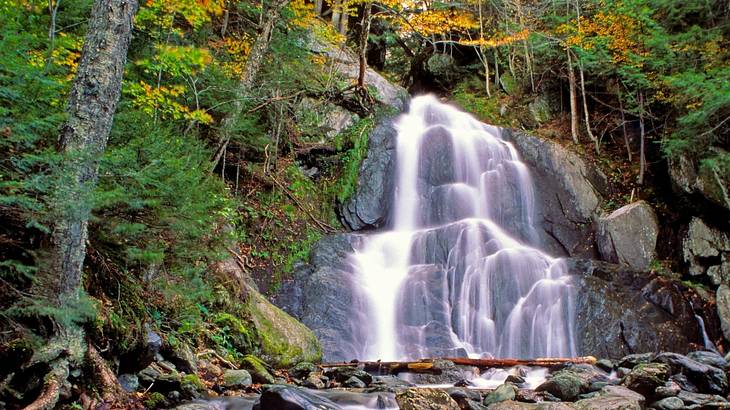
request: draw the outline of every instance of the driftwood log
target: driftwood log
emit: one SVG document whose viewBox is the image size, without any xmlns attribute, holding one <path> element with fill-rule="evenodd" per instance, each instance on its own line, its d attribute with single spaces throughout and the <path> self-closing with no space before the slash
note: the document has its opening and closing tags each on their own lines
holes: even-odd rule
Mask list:
<svg viewBox="0 0 730 410">
<path fill-rule="evenodd" d="M 566 358 L 509 359 L 482 359 L 460 358 L 422 359 L 417 361 L 403 362 L 365 361 L 361 361 L 330 363 L 319 364 L 321 368 L 327 368 L 346 367 L 351 366 L 356 367 L 360 367 L 367 371 L 389 374 L 397 374 L 403 372 L 435 374 L 441 374 L 441 369 L 438 365 L 437 361 L 442 360 L 450 361 L 457 365 L 477 367 L 481 370 L 491 368 L 499 368 L 519 366 L 538 367 L 550 367 L 559 365 L 574 364 L 594 364 L 597 359 L 591 356 L 586 357 Z"/>
</svg>

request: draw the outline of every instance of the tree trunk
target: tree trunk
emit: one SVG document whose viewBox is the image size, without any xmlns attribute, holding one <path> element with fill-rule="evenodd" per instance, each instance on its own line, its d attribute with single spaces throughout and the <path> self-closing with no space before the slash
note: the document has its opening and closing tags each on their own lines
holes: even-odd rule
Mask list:
<svg viewBox="0 0 730 410">
<path fill-rule="evenodd" d="M 96 186 L 99 159 L 104 152 L 112 125 L 113 117 L 120 95 L 125 62 L 131 37 L 133 17 L 137 9 L 137 0 L 96 0 L 94 4 L 77 72 L 68 101 L 68 119 L 61 129 L 57 150 L 65 156 L 62 171 L 64 180 L 55 191 L 56 220 L 52 234 L 51 277 L 49 281 L 38 285 L 46 287 L 59 306 L 64 303 L 72 303 L 78 299 L 81 283 L 88 223 L 92 203 L 91 194 Z"/>
<path fill-rule="evenodd" d="M 582 67 L 582 64 L 579 59 L 579 70 L 582 96 L 584 116 L 586 128 L 589 137 L 594 144 L 595 149 L 597 154 L 600 153 L 600 142 L 597 137 L 593 134 L 589 118 L 589 114 L 587 104 L 587 97 L 585 88 L 584 71 Z"/>
<path fill-rule="evenodd" d="M 348 26 L 349 15 L 346 9 L 344 9 L 342 14 L 340 18 L 339 29 L 340 34 L 344 36 L 347 34 Z"/>
<path fill-rule="evenodd" d="M 359 72 L 357 86 L 360 88 L 364 88 L 365 84 L 365 75 L 367 67 L 367 45 L 370 29 L 371 12 L 372 4 L 373 3 L 369 2 L 364 5 L 359 42 Z"/>
<path fill-rule="evenodd" d="M 315 12 L 316 16 L 320 16 L 322 15 L 323 5 L 324 1 L 322 0 L 316 0 L 315 3 Z"/>
<path fill-rule="evenodd" d="M 567 65 L 569 84 L 570 103 L 571 119 L 571 135 L 574 143 L 579 144 L 578 135 L 578 122 L 577 93 L 576 78 L 572 66 L 572 59 L 570 49 L 567 48 L 568 67 Z"/>
<path fill-rule="evenodd" d="M 262 65 L 270 44 L 273 31 L 281 10 L 289 0 L 275 0 L 272 4 L 270 10 L 264 12 L 265 16 L 260 33 L 253 45 L 246 61 L 240 81 L 237 87 L 236 95 L 237 97 L 233 103 L 233 111 L 222 122 L 219 132 L 219 136 L 211 166 L 211 173 L 213 171 L 223 155 L 230 140 L 232 130 L 242 113 L 244 105 L 242 101 L 249 93 L 254 84 L 257 75 Z"/>
<path fill-rule="evenodd" d="M 645 156 L 645 129 L 643 108 L 644 102 L 643 91 L 639 90 L 639 114 L 640 136 L 640 171 L 637 183 L 638 182 L 639 185 L 643 185 L 645 176 L 646 161 Z"/>
<path fill-rule="evenodd" d="M 627 152 L 628 161 L 631 162 L 632 160 L 632 155 L 631 148 L 626 127 L 625 113 L 623 108 L 622 99 L 620 91 L 619 90 L 618 97 L 619 107 L 621 115 L 621 121 L 623 136 L 624 141 Z"/>
</svg>

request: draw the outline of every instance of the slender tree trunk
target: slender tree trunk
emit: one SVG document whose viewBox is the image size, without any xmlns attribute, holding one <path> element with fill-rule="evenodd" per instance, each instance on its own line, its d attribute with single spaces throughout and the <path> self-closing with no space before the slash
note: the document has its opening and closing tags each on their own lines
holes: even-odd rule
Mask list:
<svg viewBox="0 0 730 410">
<path fill-rule="evenodd" d="M 334 28 L 339 31 L 341 15 L 342 15 L 342 0 L 336 0 L 332 7 L 332 14 L 331 23 Z"/>
<path fill-rule="evenodd" d="M 600 143 L 597 137 L 593 134 L 589 118 L 589 113 L 587 105 L 587 96 L 585 88 L 584 71 L 582 65 L 579 58 L 579 70 L 581 90 L 582 95 L 583 109 L 586 129 L 589 137 L 594 144 L 595 149 L 596 153 L 600 153 Z"/>
<path fill-rule="evenodd" d="M 569 87 L 570 100 L 571 122 L 571 135 L 574 143 L 579 144 L 578 135 L 578 121 L 577 92 L 576 80 L 572 65 L 572 59 L 570 49 L 566 48 L 568 63 L 567 67 L 568 71 Z"/>
<path fill-rule="evenodd" d="M 315 12 L 316 16 L 320 16 L 322 15 L 323 5 L 324 1 L 322 0 L 316 0 L 315 3 Z"/>
<path fill-rule="evenodd" d="M 645 155 L 645 137 L 644 110 L 643 106 L 644 102 L 643 92 L 641 89 L 639 92 L 639 114 L 640 136 L 640 171 L 638 179 L 638 184 L 643 186 L 645 175 L 646 162 Z"/>
<path fill-rule="evenodd" d="M 264 11 L 265 17 L 261 26 L 261 31 L 252 47 L 243 69 L 243 73 L 237 87 L 236 99 L 233 103 L 233 110 L 222 122 L 219 132 L 219 136 L 211 166 L 211 173 L 213 171 L 223 155 L 230 140 L 232 130 L 239 118 L 242 114 L 244 105 L 242 101 L 249 93 L 254 84 L 257 75 L 263 63 L 266 54 L 268 50 L 275 25 L 279 18 L 280 11 L 286 4 L 289 0 L 275 0 L 268 11 Z"/>
<path fill-rule="evenodd" d="M 359 42 L 359 72 L 357 86 L 362 89 L 365 85 L 365 75 L 367 67 L 367 43 L 370 30 L 372 2 L 369 2 L 364 5 Z"/>
<path fill-rule="evenodd" d="M 349 18 L 349 14 L 347 10 L 348 9 L 344 9 L 340 19 L 339 28 L 339 30 L 340 34 L 344 36 L 347 34 Z"/>
<path fill-rule="evenodd" d="M 93 4 L 79 64 L 69 97 L 67 109 L 68 119 L 61 128 L 57 149 L 64 159 L 59 174 L 59 183 L 54 192 L 54 223 L 51 239 L 50 267 L 39 272 L 32 292 L 44 297 L 57 308 L 76 306 L 82 287 L 82 273 L 88 234 L 88 223 L 92 207 L 92 195 L 97 181 L 99 160 L 106 147 L 121 89 L 125 63 L 132 33 L 133 17 L 138 7 L 137 0 L 96 0 Z M 27 408 L 34 410 L 55 408 L 71 364 L 79 364 L 84 354 L 82 329 L 72 324 L 59 323 L 58 333 L 31 360 L 48 361 L 51 369 L 45 379 L 41 395 Z"/>
<path fill-rule="evenodd" d="M 623 108 L 621 93 L 619 91 L 618 97 L 619 107 L 621 115 L 622 126 L 623 136 L 624 141 L 627 152 L 628 161 L 631 162 L 632 160 L 632 154 L 626 126 L 625 114 Z"/>
<path fill-rule="evenodd" d="M 484 51 L 484 48 L 481 44 L 477 49 L 478 56 L 483 65 L 485 72 L 485 89 L 488 97 L 491 97 L 490 82 L 490 74 L 488 61 L 488 57 Z M 482 2 L 483 1 L 479 0 L 478 5 L 479 19 L 480 37 L 480 41 L 484 41 L 484 28 L 483 19 Z"/>
</svg>

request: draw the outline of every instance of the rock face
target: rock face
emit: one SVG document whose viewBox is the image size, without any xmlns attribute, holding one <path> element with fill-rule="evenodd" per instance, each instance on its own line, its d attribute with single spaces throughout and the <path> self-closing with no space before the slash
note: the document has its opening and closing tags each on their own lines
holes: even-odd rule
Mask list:
<svg viewBox="0 0 730 410">
<path fill-rule="evenodd" d="M 346 233 L 325 237 L 314 246 L 310 254 L 310 263 L 296 269 L 292 282 L 284 283 L 274 300 L 283 310 L 297 318 L 314 332 L 322 346 L 323 360 L 328 362 L 347 361 L 357 358 L 357 352 L 361 351 L 366 329 L 359 328 L 357 324 L 365 322 L 357 318 L 366 310 L 362 308 L 364 301 L 363 296 L 356 293 L 352 268 L 347 256 L 354 251 L 350 240 L 356 240 L 355 236 Z"/>
<path fill-rule="evenodd" d="M 698 195 L 723 208 L 730 211 L 730 177 L 724 174 L 715 166 L 705 166 L 701 167 L 695 162 L 684 156 L 676 158 L 670 158 L 669 165 L 669 172 L 674 190 L 685 195 Z M 713 146 L 713 150 L 721 150 L 718 148 Z"/>
<path fill-rule="evenodd" d="M 413 388 L 404 391 L 396 395 L 396 400 L 401 410 L 459 410 L 458 404 L 450 397 L 448 393 L 442 390 L 429 389 L 423 388 L 424 389 Z"/>
<path fill-rule="evenodd" d="M 689 264 L 689 273 L 692 275 L 700 275 L 707 274 L 714 284 L 718 285 L 730 281 L 730 239 L 727 234 L 715 229 L 709 227 L 700 219 L 695 217 L 691 220 L 685 237 L 683 241 L 683 252 L 684 260 Z"/>
<path fill-rule="evenodd" d="M 397 133 L 390 120 L 384 120 L 369 134 L 368 152 L 360 167 L 359 176 L 356 191 L 339 209 L 342 222 L 352 230 L 358 230 L 382 227 L 386 223 L 393 199 L 396 152 L 396 141 Z"/>
<path fill-rule="evenodd" d="M 316 127 L 320 130 L 323 137 L 332 138 L 356 122 L 357 115 L 339 106 L 326 102 L 321 102 L 312 98 L 304 98 L 295 113 L 298 124 L 311 127 Z M 325 142 L 323 138 L 320 142 Z"/>
<path fill-rule="evenodd" d="M 535 198 L 537 206 L 536 224 L 540 229 L 540 238 L 547 251 L 554 255 L 592 258 L 596 256 L 593 222 L 597 216 L 599 206 L 602 201 L 602 193 L 607 190 L 606 176 L 587 164 L 573 152 L 552 141 L 545 140 L 519 131 L 503 129 L 502 136 L 513 144 L 524 161 L 530 166 L 533 179 L 540 182 L 535 185 Z"/>
<path fill-rule="evenodd" d="M 655 352 L 663 350 L 687 353 L 690 343 L 702 344 L 700 330 L 691 306 L 674 283 L 646 272 L 598 261 L 574 259 L 567 259 L 569 271 L 576 276 L 576 333 L 578 337 L 578 351 L 584 354 L 615 359 L 633 353 Z"/>
<path fill-rule="evenodd" d="M 356 82 L 359 72 L 359 64 L 357 55 L 349 49 L 344 46 L 338 46 L 334 44 L 321 42 L 319 39 L 312 38 L 310 42 L 306 45 L 312 53 L 324 56 L 334 65 L 334 70 L 350 82 Z M 365 74 L 365 83 L 376 91 L 373 96 L 378 102 L 392 107 L 399 111 L 405 108 L 405 105 L 409 95 L 405 89 L 392 83 L 372 69 L 368 67 Z"/>
<path fill-rule="evenodd" d="M 719 318 L 721 323 L 722 333 L 726 340 L 730 340 L 730 287 L 724 284 L 719 286 L 716 293 L 717 309 Z"/>
<path fill-rule="evenodd" d="M 599 251 L 603 259 L 609 262 L 626 265 L 634 269 L 647 269 L 656 255 L 655 250 L 659 228 L 656 216 L 651 206 L 644 201 L 638 201 L 615 210 L 607 216 L 598 218 L 597 242 Z"/>
</svg>

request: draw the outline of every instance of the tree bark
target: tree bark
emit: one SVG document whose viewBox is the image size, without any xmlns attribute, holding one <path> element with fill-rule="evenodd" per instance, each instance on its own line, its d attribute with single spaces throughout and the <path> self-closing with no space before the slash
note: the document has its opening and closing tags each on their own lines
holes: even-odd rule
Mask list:
<svg viewBox="0 0 730 410">
<path fill-rule="evenodd" d="M 645 176 L 646 161 L 645 154 L 645 137 L 644 110 L 643 106 L 644 104 L 643 90 L 639 90 L 639 114 L 640 136 L 640 172 L 637 181 L 639 185 L 643 185 Z"/>
<path fill-rule="evenodd" d="M 262 65 L 270 44 L 274 28 L 279 16 L 281 9 L 287 4 L 288 0 L 275 0 L 268 11 L 261 11 L 265 16 L 261 27 L 261 31 L 252 47 L 243 69 L 243 73 L 237 87 L 236 95 L 237 97 L 233 103 L 233 110 L 222 122 L 219 132 L 219 138 L 215 149 L 211 167 L 211 173 L 214 170 L 226 149 L 231 137 L 231 134 L 236 123 L 243 112 L 244 105 L 242 100 L 248 95 L 250 90 L 253 86 L 257 75 Z"/>
<path fill-rule="evenodd" d="M 364 5 L 359 42 L 359 72 L 357 86 L 360 88 L 364 88 L 365 84 L 365 75 L 367 67 L 367 44 L 370 30 L 372 2 L 369 2 Z"/>
<path fill-rule="evenodd" d="M 579 144 L 578 135 L 578 125 L 579 119 L 578 119 L 577 96 L 577 90 L 575 74 L 572 67 L 572 59 L 570 51 L 568 47 L 567 49 L 568 67 L 567 65 L 569 84 L 570 103 L 571 119 L 571 135 L 574 143 Z"/>
<path fill-rule="evenodd" d="M 68 101 L 68 119 L 61 129 L 57 150 L 65 157 L 62 166 L 62 180 L 55 192 L 56 221 L 52 231 L 50 276 L 39 284 L 59 306 L 78 300 L 82 277 L 82 270 L 86 249 L 87 229 L 92 203 L 91 195 L 96 185 L 99 160 L 105 150 L 117 103 L 120 97 L 125 62 L 131 37 L 133 18 L 138 6 L 136 0 L 98 0 L 93 3 L 91 16 L 77 72 Z"/>
</svg>

